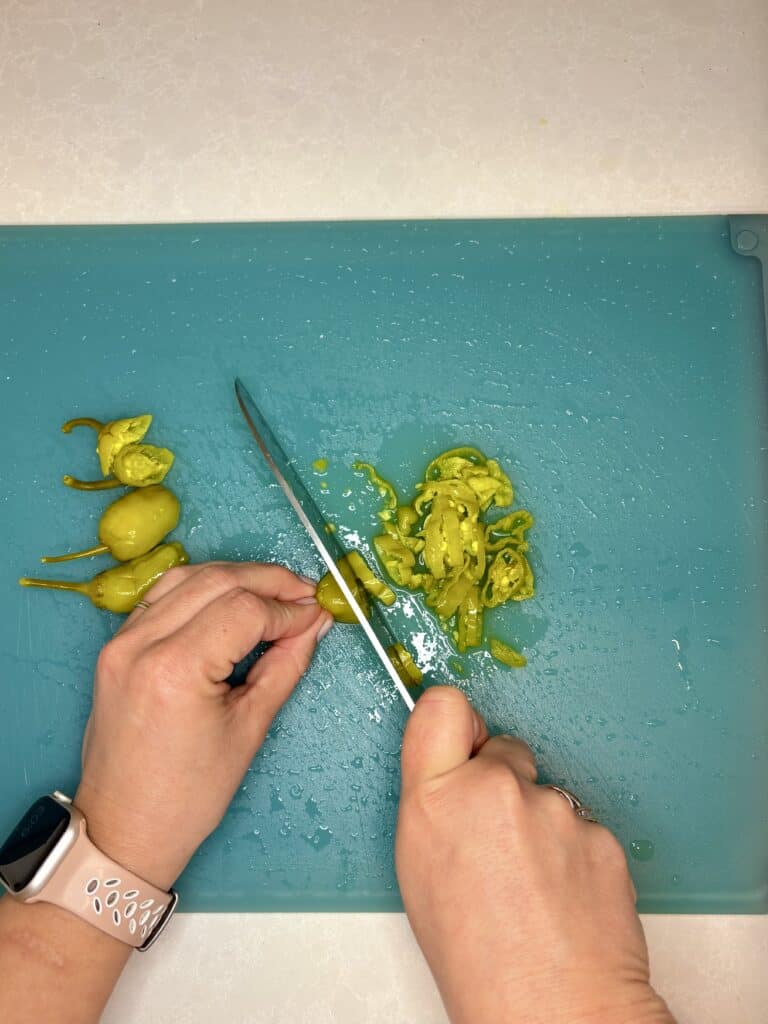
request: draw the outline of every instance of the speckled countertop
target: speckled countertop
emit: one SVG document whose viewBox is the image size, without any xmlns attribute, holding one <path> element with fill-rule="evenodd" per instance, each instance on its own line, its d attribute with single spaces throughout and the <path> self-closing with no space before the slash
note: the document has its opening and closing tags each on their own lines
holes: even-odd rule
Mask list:
<svg viewBox="0 0 768 1024">
<path fill-rule="evenodd" d="M 581 0 L 320 0 L 316 2 L 241 0 L 3 0 L 0 11 L 0 223 L 30 223 L 736 212 L 768 211 L 768 8 L 763 0 Z M 445 1022 L 435 990 L 402 917 L 373 915 L 181 915 L 152 954 L 133 958 L 106 1014 L 106 1024 L 196 1024 L 222 1018 L 240 1024 L 400 1024 Z M 768 918 L 653 917 L 645 919 L 655 980 L 684 1024 L 762 1024 L 768 1011 Z"/>
</svg>

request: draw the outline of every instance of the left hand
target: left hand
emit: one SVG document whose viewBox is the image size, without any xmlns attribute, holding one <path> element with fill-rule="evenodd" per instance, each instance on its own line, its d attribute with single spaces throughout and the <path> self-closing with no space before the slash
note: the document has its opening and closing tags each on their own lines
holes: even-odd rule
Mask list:
<svg viewBox="0 0 768 1024">
<path fill-rule="evenodd" d="M 169 889 L 201 842 L 216 828 L 275 716 L 310 663 L 316 644 L 333 622 L 313 599 L 315 585 L 276 565 L 211 563 L 170 569 L 145 597 L 151 607 L 136 609 L 102 651 L 97 664 L 93 707 L 84 742 L 82 779 L 74 801 L 86 817 L 88 832 L 94 843 L 114 860 L 162 889 Z M 235 665 L 261 641 L 272 641 L 272 647 L 252 666 L 244 686 L 232 689 L 225 681 Z"/>
</svg>

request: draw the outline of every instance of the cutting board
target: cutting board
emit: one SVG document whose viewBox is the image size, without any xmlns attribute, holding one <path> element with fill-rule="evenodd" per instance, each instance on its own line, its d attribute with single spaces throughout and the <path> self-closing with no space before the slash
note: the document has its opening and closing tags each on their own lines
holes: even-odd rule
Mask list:
<svg viewBox="0 0 768 1024">
<path fill-rule="evenodd" d="M 767 218 L 718 218 L 38 228 L 0 230 L 0 409 L 4 569 L 0 583 L 0 828 L 7 829 L 36 794 L 77 784 L 79 740 L 89 711 L 93 662 L 118 622 L 74 596 L 20 590 L 16 578 L 37 571 L 39 555 L 90 545 L 108 495 L 74 493 L 60 484 L 62 473 L 94 474 L 91 432 L 60 433 L 68 417 L 154 413 L 151 439 L 178 452 L 170 482 L 184 505 L 177 534 L 194 558 L 271 559 L 319 576 L 321 564 L 254 448 L 234 402 L 233 377 L 243 376 L 344 544 L 369 552 L 378 497 L 349 464 L 369 459 L 408 496 L 432 456 L 451 445 L 475 444 L 502 461 L 536 520 L 531 557 L 539 588 L 535 599 L 493 615 L 493 630 L 526 650 L 528 668 L 510 672 L 481 652 L 459 659 L 418 601 L 405 595 L 390 614 L 391 627 L 417 651 L 429 677 L 463 687 L 496 730 L 517 731 L 534 746 L 545 778 L 573 788 L 622 839 L 644 911 L 759 912 L 768 906 L 768 643 L 766 635 L 767 370 L 762 272 L 768 243 Z M 355 627 L 334 628 L 246 776 L 222 826 L 195 857 L 180 882 L 181 907 L 190 910 L 377 910 L 400 908 L 392 860 L 404 710 Z M 103 559 L 60 567 L 68 579 L 103 568 Z M 311 468 L 318 457 L 330 461 L 325 477 Z"/>
</svg>

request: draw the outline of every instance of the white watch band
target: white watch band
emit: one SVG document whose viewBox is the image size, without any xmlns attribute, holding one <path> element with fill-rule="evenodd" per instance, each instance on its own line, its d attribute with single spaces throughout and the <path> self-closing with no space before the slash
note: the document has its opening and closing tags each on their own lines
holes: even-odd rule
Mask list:
<svg viewBox="0 0 768 1024">
<path fill-rule="evenodd" d="M 178 901 L 175 891 L 166 892 L 157 888 L 116 863 L 94 846 L 87 835 L 85 817 L 63 794 L 55 793 L 54 798 L 68 807 L 71 817 L 69 829 L 70 843 L 66 852 L 47 881 L 36 895 L 28 898 L 28 902 L 48 901 L 76 915 L 111 936 L 141 951 L 148 949 L 166 925 Z"/>
</svg>

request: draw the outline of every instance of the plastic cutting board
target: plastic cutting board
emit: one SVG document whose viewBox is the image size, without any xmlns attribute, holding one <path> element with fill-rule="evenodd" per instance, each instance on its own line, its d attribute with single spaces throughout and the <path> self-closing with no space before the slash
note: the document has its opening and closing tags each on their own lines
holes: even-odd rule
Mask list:
<svg viewBox="0 0 768 1024">
<path fill-rule="evenodd" d="M 117 622 L 72 595 L 22 591 L 15 579 L 38 570 L 37 556 L 93 543 L 98 514 L 114 494 L 80 494 L 62 487 L 61 474 L 94 475 L 93 435 L 58 431 L 70 416 L 155 413 L 151 439 L 174 448 L 179 458 L 169 481 L 184 503 L 177 535 L 195 558 L 276 559 L 304 572 L 319 573 L 319 561 L 258 456 L 234 404 L 232 378 L 243 376 L 344 543 L 366 550 L 375 529 L 376 494 L 348 467 L 356 457 L 372 461 L 408 495 L 432 456 L 451 445 L 476 444 L 503 462 L 537 522 L 532 538 L 538 596 L 491 619 L 494 631 L 525 648 L 530 667 L 509 672 L 481 652 L 464 658 L 461 676 L 449 646 L 416 601 L 406 597 L 392 612 L 391 624 L 437 678 L 463 686 L 497 730 L 517 730 L 535 746 L 545 777 L 574 789 L 622 838 L 645 911 L 763 912 L 768 902 L 768 646 L 766 634 L 767 382 L 763 273 L 768 245 L 767 218 L 714 218 L 1 229 L 0 234 L 0 497 L 5 555 L 0 583 L 0 829 L 9 828 L 29 801 L 43 790 L 74 788 L 95 656 Z M 181 880 L 182 908 L 200 910 L 396 909 L 400 906 L 392 866 L 392 841 L 398 795 L 398 754 L 405 713 L 355 628 L 334 629 L 246 777 L 221 829 L 205 844 Z M 102 559 L 59 567 L 69 579 L 104 567 Z M 322 478 L 310 466 L 319 456 L 330 461 Z"/>
</svg>

